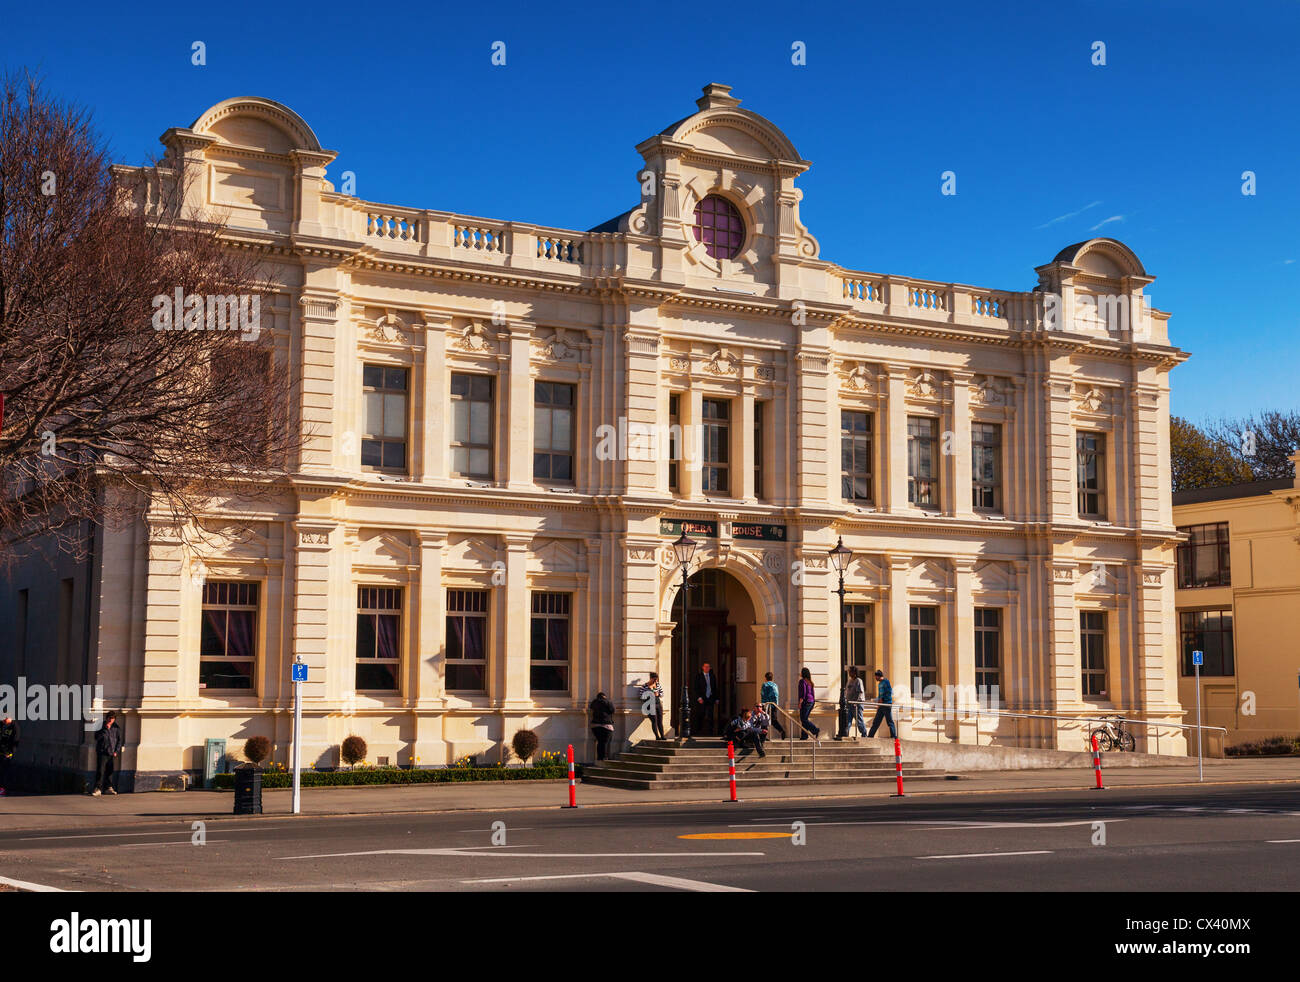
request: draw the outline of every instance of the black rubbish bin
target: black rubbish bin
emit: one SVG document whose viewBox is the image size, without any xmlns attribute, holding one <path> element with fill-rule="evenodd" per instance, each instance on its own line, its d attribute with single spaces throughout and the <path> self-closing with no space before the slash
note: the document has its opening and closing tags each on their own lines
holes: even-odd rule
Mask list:
<svg viewBox="0 0 1300 982">
<path fill-rule="evenodd" d="M 234 770 L 234 814 L 262 814 L 262 771 L 258 768 L 245 766 Z"/>
</svg>

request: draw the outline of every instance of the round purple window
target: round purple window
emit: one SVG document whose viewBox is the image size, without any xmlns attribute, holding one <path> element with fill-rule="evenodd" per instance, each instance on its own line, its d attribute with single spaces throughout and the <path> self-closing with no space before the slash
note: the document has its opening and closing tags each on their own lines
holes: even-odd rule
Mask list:
<svg viewBox="0 0 1300 982">
<path fill-rule="evenodd" d="M 717 195 L 708 195 L 696 205 L 693 229 L 696 239 L 704 244 L 707 254 L 713 258 L 731 259 L 739 253 L 744 237 L 744 223 L 737 209 L 726 199 Z"/>
</svg>

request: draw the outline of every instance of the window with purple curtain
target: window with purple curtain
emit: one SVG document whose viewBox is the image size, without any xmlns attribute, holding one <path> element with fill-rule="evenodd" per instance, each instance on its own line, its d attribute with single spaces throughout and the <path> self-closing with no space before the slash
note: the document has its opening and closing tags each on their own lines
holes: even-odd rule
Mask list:
<svg viewBox="0 0 1300 982">
<path fill-rule="evenodd" d="M 561 593 L 533 592 L 531 603 L 532 620 L 530 638 L 530 690 L 540 692 L 569 692 L 569 650 L 571 594 Z"/>
<path fill-rule="evenodd" d="M 487 692 L 487 635 L 488 591 L 452 589 L 447 591 L 445 686 L 448 691 L 483 693 Z"/>
<path fill-rule="evenodd" d="M 394 692 L 399 690 L 399 669 L 401 657 L 401 624 L 402 592 L 401 588 L 361 586 L 358 590 L 356 665 L 356 686 L 357 690 Z"/>
<path fill-rule="evenodd" d="M 223 690 L 248 691 L 253 689 L 257 651 L 259 583 L 231 581 L 207 581 L 203 586 L 200 637 L 200 666 L 199 689 L 204 690 Z"/>
</svg>

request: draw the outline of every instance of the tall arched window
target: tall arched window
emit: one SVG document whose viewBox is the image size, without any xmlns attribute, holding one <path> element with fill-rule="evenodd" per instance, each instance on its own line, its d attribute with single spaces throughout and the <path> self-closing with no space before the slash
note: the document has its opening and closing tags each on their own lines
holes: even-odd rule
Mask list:
<svg viewBox="0 0 1300 982">
<path fill-rule="evenodd" d="M 744 237 L 744 223 L 738 210 L 726 199 L 717 195 L 708 195 L 696 205 L 693 229 L 696 239 L 704 244 L 707 254 L 714 259 L 732 259 L 739 253 Z"/>
</svg>

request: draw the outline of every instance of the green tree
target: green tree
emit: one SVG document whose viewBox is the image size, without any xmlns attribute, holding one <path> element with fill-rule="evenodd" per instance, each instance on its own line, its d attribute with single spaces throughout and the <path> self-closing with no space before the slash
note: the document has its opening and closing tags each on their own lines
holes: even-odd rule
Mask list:
<svg viewBox="0 0 1300 982">
<path fill-rule="evenodd" d="M 1173 492 L 1216 487 L 1248 482 L 1256 479 L 1252 468 L 1235 450 L 1234 446 L 1223 439 L 1212 436 L 1185 418 L 1173 416 L 1170 423 L 1170 439 Z"/>
</svg>

